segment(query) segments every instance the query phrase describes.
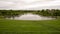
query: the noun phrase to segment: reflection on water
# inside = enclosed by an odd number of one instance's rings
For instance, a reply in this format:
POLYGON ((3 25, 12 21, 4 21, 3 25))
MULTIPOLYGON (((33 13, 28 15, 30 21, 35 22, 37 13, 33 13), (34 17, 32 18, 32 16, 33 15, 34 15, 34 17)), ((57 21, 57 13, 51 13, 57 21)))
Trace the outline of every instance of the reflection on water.
MULTIPOLYGON (((15 17, 14 20, 51 20, 55 18, 52 18, 44 17, 39 15, 28 13, 26 14, 18 16, 20 17, 15 17)), ((14 18, 9 18, 12 19, 14 18)))

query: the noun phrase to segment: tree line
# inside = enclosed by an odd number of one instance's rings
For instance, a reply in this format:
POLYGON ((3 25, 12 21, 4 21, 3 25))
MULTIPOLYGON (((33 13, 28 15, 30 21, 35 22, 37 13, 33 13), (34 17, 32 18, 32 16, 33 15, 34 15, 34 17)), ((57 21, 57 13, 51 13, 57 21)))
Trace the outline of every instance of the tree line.
POLYGON ((60 17, 60 10, 58 9, 45 9, 47 10, 41 9, 43 10, 0 10, 0 17, 7 18, 9 18, 14 17, 12 18, 17 17, 24 14, 25 13, 30 13, 37 14, 43 16, 51 17, 56 18, 60 17))

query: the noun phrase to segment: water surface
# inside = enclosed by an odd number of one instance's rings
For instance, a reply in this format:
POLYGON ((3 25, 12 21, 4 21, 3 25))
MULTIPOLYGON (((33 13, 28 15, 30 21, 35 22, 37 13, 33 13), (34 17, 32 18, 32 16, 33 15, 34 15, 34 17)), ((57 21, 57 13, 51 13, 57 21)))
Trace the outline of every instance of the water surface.
MULTIPOLYGON (((51 20, 55 18, 47 17, 43 17, 43 16, 30 13, 25 14, 21 15, 18 17, 13 18, 16 20, 51 20)), ((12 18, 11 18, 9 19, 14 19, 12 18)))

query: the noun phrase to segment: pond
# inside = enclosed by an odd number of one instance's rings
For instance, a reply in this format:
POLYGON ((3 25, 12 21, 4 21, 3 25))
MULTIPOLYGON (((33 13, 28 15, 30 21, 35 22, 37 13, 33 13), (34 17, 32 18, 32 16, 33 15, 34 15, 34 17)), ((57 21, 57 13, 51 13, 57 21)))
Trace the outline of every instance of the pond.
MULTIPOLYGON (((43 16, 30 13, 25 14, 18 16, 20 17, 15 17, 14 20, 51 20, 56 18, 47 17, 43 17, 43 16)), ((12 19, 14 18, 9 18, 12 19)))

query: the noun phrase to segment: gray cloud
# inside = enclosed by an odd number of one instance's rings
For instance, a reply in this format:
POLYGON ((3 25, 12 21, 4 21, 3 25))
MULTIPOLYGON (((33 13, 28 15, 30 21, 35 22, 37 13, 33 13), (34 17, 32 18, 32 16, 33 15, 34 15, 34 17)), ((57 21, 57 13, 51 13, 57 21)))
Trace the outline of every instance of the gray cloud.
POLYGON ((33 0, 34 1, 31 0, 27 2, 27 0, 22 0, 24 1, 20 0, 0 0, 0 9, 18 9, 22 10, 20 9, 24 10, 28 9, 26 10, 32 9, 36 10, 37 9, 48 9, 46 8, 50 9, 54 9, 52 8, 58 9, 56 8, 60 9, 60 0, 41 0, 43 1, 39 0, 41 1, 37 0, 39 1, 33 0), (31 3, 31 1, 32 1, 32 2, 31 3))

